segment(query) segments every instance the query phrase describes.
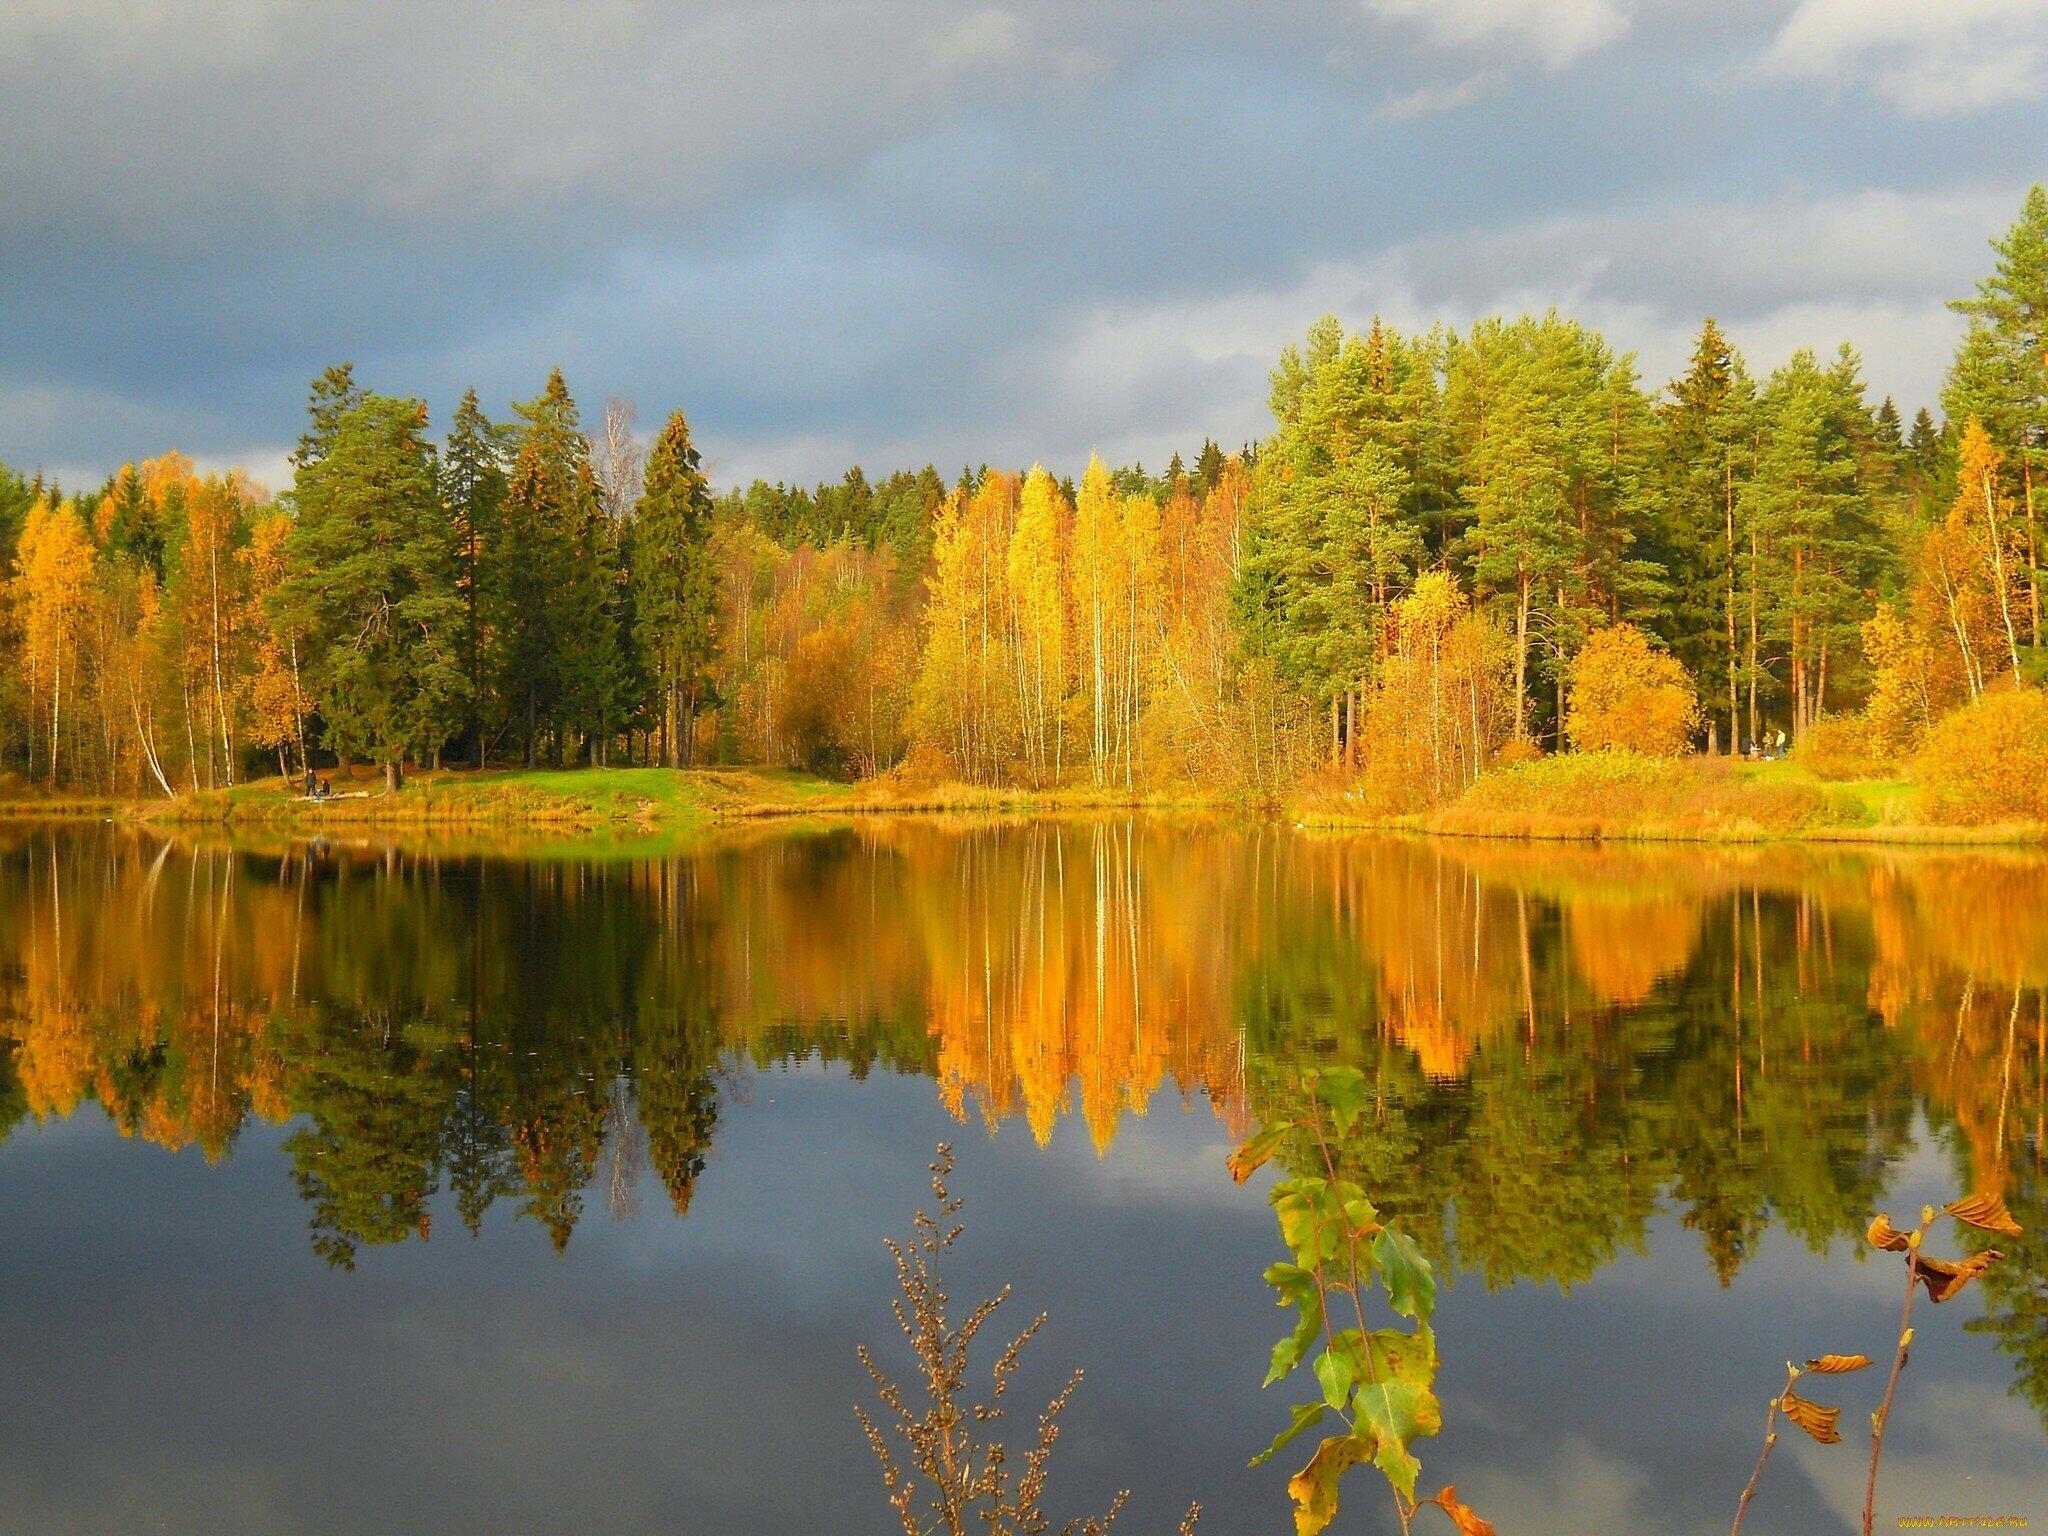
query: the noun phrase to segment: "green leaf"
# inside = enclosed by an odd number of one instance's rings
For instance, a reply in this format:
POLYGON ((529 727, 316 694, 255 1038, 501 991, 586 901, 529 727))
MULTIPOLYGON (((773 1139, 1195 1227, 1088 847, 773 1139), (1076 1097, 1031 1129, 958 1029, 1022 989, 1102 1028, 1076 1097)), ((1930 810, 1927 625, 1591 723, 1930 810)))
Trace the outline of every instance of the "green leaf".
POLYGON ((1377 1220, 1377 1207, 1360 1192, 1353 1195, 1354 1185, 1341 1185, 1339 1192, 1343 1202, 1343 1210, 1351 1231, 1365 1235, 1375 1235, 1381 1228, 1377 1220))
POLYGON ((1371 1428, 1377 1441, 1373 1459, 1389 1480, 1412 1503, 1421 1464, 1408 1449, 1411 1440, 1436 1435, 1441 1427, 1441 1408, 1430 1387, 1407 1379, 1387 1379, 1361 1385, 1353 1405, 1361 1423, 1371 1428))
POLYGON ((1316 1290, 1315 1277, 1308 1271, 1293 1263, 1282 1262, 1269 1266, 1262 1274, 1266 1283, 1280 1293, 1279 1306, 1296 1305, 1303 1295, 1316 1290))
POLYGON ((1309 1085, 1311 1094, 1329 1111, 1339 1137, 1349 1134, 1370 1099, 1364 1075, 1353 1067, 1329 1067, 1313 1075, 1309 1085))
POLYGON ((1293 1250, 1297 1261, 1303 1268, 1315 1268, 1325 1260, 1336 1255, 1344 1239, 1343 1212, 1326 1179, 1304 1177, 1275 1188, 1273 1202, 1284 1242, 1293 1250))
POLYGON ((1347 1354, 1332 1350, 1325 1350, 1314 1362, 1314 1371, 1323 1391, 1325 1401, 1331 1409, 1342 1412, 1354 1381, 1354 1364, 1347 1354))
POLYGON ((1436 1288, 1432 1267, 1413 1240, 1395 1228, 1381 1228, 1373 1243, 1373 1255, 1381 1270, 1391 1307, 1396 1312, 1427 1324, 1433 1312, 1436 1288))
POLYGON ((1227 1161, 1227 1167, 1235 1182, 1242 1184, 1271 1158, 1293 1128, 1292 1124, 1282 1124, 1264 1130, 1233 1150, 1227 1161))
POLYGON ((1293 1303, 1301 1309, 1294 1332, 1276 1344, 1273 1351, 1268 1375, 1263 1385, 1269 1386, 1295 1369, 1319 1336, 1323 1326, 1323 1308, 1321 1294, 1312 1286, 1293 1303))
POLYGON ((1292 1411, 1292 1420, 1289 1426, 1278 1435, 1267 1449, 1253 1458, 1249 1465, 1255 1467, 1262 1465, 1306 1430, 1320 1423, 1327 1412, 1325 1405, 1317 1403, 1296 1405, 1292 1411))
POLYGON ((1343 1473, 1373 1455, 1374 1443, 1368 1436, 1348 1435, 1323 1440, 1308 1464, 1289 1481, 1288 1491, 1295 1504, 1296 1536, 1316 1536, 1330 1525, 1338 1511, 1338 1483, 1343 1473))
POLYGON ((1377 1330, 1370 1337, 1370 1348, 1365 1365, 1359 1373, 1362 1378, 1400 1380, 1427 1387, 1433 1383, 1438 1363, 1432 1330, 1424 1325, 1411 1334, 1393 1328, 1377 1330))

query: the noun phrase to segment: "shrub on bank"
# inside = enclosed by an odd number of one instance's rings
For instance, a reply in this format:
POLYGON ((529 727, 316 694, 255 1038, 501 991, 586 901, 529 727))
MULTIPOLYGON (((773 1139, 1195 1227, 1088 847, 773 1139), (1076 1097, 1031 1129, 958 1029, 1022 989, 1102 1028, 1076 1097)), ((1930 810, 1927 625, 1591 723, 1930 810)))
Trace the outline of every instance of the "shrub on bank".
POLYGON ((1701 717, 1693 683, 1680 662, 1655 647, 1647 634, 1630 624, 1617 624, 1590 635, 1571 664, 1565 726, 1572 745, 1580 752, 1620 751, 1672 759, 1686 754, 1701 717))
POLYGON ((2048 821, 2048 692, 2031 688, 2008 688, 1989 693, 1938 721, 1929 732, 1912 770, 1921 814, 1931 822, 1954 825, 1979 825, 2018 821, 2048 821))
POLYGON ((1882 755, 1875 746, 1868 721, 1862 715, 1829 715, 1809 727, 1793 751, 1793 759, 1821 779, 1835 782, 1886 777, 1894 772, 1897 765, 1882 755))
POLYGON ((1432 822, 1437 829, 1454 834, 1556 838, 1655 836, 1680 837, 1771 837, 1855 821, 1855 808, 1812 783, 1779 777, 1757 777, 1724 760, 1696 757, 1677 759, 1620 750, 1560 754, 1490 772, 1432 822))

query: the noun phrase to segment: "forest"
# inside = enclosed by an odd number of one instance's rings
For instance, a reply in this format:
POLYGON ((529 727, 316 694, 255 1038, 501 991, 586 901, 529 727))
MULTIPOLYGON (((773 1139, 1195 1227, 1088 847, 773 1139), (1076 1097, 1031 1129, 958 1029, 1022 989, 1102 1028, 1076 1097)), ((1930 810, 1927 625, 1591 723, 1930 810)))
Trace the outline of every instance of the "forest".
POLYGON ((1855 349, 1801 350, 1760 375, 1709 318, 1681 375, 1656 389, 1598 333, 1555 311, 1415 333, 1321 319, 1272 368, 1270 435, 1231 453, 1206 440, 1163 466, 847 472, 838 484, 714 489, 680 410, 644 439, 627 401, 586 417, 558 371, 500 422, 469 392, 438 437, 421 400, 374 393, 345 362, 314 381, 290 485, 270 494, 242 474, 204 475, 175 450, 125 465, 98 488, 65 487, 0 466, 0 770, 17 790, 167 798, 340 764, 377 764, 394 792, 414 767, 769 764, 829 774, 1140 794, 1191 787, 1271 801, 1308 782, 1343 783, 1394 811, 1444 802, 1496 766, 1572 749, 1737 754, 1765 748, 1865 764, 1903 764, 1958 710, 1994 711, 1967 734, 2048 748, 2036 470, 2048 469, 2048 191, 2034 187, 1973 294, 1937 409, 1871 400, 1855 349))

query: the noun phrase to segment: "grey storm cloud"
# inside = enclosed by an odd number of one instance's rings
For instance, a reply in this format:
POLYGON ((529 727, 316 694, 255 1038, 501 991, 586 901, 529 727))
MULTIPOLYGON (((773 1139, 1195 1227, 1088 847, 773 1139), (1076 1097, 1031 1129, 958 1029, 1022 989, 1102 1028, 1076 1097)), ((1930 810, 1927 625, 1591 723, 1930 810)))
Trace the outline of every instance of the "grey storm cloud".
POLYGON ((1942 301, 1967 290, 2047 143, 2048 0, 1951 0, 1944 28, 1872 0, 1231 0, 1029 0, 981 6, 906 0, 398 4, 310 0, 15 0, 0 19, 0 459, 83 477, 168 446, 277 474, 312 374, 345 356, 377 387, 447 405, 471 382, 499 409, 560 363, 589 409, 624 394, 648 417, 685 406, 720 477, 833 475, 845 463, 1076 462, 1089 451, 1154 459, 1209 435, 1236 442, 1261 432, 1265 367, 1318 313, 1460 323, 1497 307, 1556 304, 1582 314, 1661 378, 1704 313, 1718 313, 1765 368, 1794 345, 1858 344, 1875 387, 1930 400, 1955 329, 1942 301))

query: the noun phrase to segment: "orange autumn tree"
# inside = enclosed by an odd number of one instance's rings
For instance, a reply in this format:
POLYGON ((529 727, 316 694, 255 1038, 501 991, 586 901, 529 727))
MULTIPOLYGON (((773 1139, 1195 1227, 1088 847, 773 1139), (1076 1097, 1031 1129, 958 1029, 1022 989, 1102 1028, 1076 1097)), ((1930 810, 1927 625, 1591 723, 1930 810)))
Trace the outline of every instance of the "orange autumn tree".
POLYGON ((1870 682, 1863 717, 1866 737, 1872 749, 1883 757, 1898 757, 1913 752, 1936 716, 1952 702, 1950 680, 1943 672, 1935 645, 1895 604, 1881 603, 1860 629, 1865 658, 1870 670, 1870 682))
POLYGON ((1498 623, 1474 608, 1454 577, 1438 570, 1422 574, 1409 594, 1392 604, 1392 645, 1366 703, 1364 774, 1359 788, 1371 804, 1386 811, 1412 812, 1454 797, 1470 787, 1512 734, 1512 709, 1508 692, 1508 637, 1498 623))
POLYGON ((248 737, 253 744, 278 752, 280 772, 290 776, 285 751, 293 748, 302 767, 307 763, 305 724, 313 709, 301 682, 298 634, 277 620, 274 595, 288 574, 287 546, 292 526, 291 518, 276 509, 266 509, 250 524, 248 544, 237 553, 245 576, 242 593, 245 610, 238 627, 253 637, 251 673, 247 681, 248 737))
POLYGON ((22 642, 21 657, 30 708, 29 734, 30 760, 34 765, 37 721, 47 726, 44 763, 53 786, 61 778, 66 700, 82 693, 78 656, 94 580, 96 551, 76 505, 68 500, 54 505, 44 498, 31 505, 16 547, 15 571, 8 594, 22 642))
POLYGON ((1676 659, 1652 646, 1649 637, 1631 624, 1618 624, 1590 634, 1570 667, 1566 730, 1573 747, 1580 751, 1632 751, 1655 756, 1679 756, 1686 752, 1702 715, 1691 678, 1676 659))
MULTIPOLYGON (((2015 673, 2019 670, 2018 639, 2013 610, 2013 579, 2027 564, 2023 528, 2015 519, 2001 484, 2002 456, 1980 423, 1974 417, 1965 426, 1958 448, 1958 493, 1945 525, 1964 582, 1984 593, 1984 606, 1997 621, 1990 641, 2015 673)), ((1987 662, 1958 630, 1968 669, 1974 674, 1973 697, 1981 694, 1997 661, 1987 662)))
POLYGON ((1016 520, 1006 552, 1006 570, 1015 643, 1012 649, 1018 714, 1027 774, 1036 782, 1058 782, 1065 769, 1068 674, 1067 617, 1060 585, 1066 526, 1073 515, 1051 474, 1041 465, 1034 465, 1022 483, 1016 520))

